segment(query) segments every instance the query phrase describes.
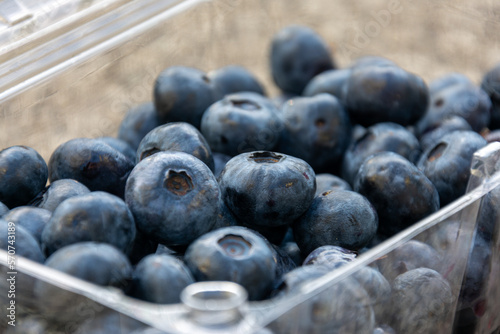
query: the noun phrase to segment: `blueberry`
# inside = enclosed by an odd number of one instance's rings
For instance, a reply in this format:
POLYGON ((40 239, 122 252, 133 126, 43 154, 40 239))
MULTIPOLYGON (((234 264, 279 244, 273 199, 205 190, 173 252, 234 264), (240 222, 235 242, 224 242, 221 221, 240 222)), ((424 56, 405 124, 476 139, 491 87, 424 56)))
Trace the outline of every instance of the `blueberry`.
POLYGON ((430 268, 437 271, 441 269, 442 263, 442 258, 439 252, 431 246, 423 242, 416 240, 411 240, 399 246, 394 250, 385 256, 376 261, 376 265, 380 271, 389 282, 391 282, 399 275, 411 270, 422 267, 430 268))
POLYGON ((46 260, 41 250, 40 245, 32 234, 27 230, 21 226, 17 225, 13 222, 9 222, 3 219, 0 219, 0 249, 4 250, 9 254, 14 254, 17 256, 21 256, 36 262, 42 263, 46 260))
POLYGON ((429 98, 427 85, 420 77, 397 66, 383 65, 354 66, 347 82, 345 98, 346 107, 353 122, 368 126, 381 122, 394 122, 404 126, 412 124, 422 117, 427 108, 429 98))
POLYGON ((398 124, 390 122, 382 122, 369 127, 364 131, 363 135, 350 144, 345 153, 342 165, 342 177, 352 185, 360 167, 366 158, 374 154, 385 151, 394 152, 404 157, 410 161, 416 163, 421 153, 420 144, 416 137, 404 127, 398 124))
POLYGON ((490 310, 493 306, 492 302, 496 295, 487 288, 493 285, 497 286, 496 263, 498 257, 495 248, 498 243, 495 236, 498 232, 499 221, 500 219, 499 208, 500 188, 494 188, 483 197, 479 209, 476 228, 469 255, 460 293, 458 304, 457 324, 461 327, 470 326, 475 326, 479 320, 486 318, 485 309, 490 310))
POLYGON ((290 25, 277 32, 272 38, 270 54, 270 61, 271 73, 275 83, 284 92, 300 95, 307 84, 313 77, 320 73, 335 67, 330 51, 327 44, 318 33, 308 27, 296 25, 290 25))
POLYGON ((128 176, 134 165, 127 157, 117 150, 97 139, 83 138, 74 138, 58 146, 52 154, 49 161, 49 178, 51 183, 57 180, 64 179, 73 179, 82 183, 92 191, 105 191, 123 198, 125 184, 128 176))
POLYGON ((220 90, 221 94, 226 95, 239 92, 254 92, 262 95, 266 95, 264 87, 259 81, 256 76, 244 67, 236 65, 228 65, 209 72, 208 71, 207 76, 214 84, 220 90))
POLYGON ((452 310, 453 300, 452 289, 447 281, 437 272, 431 269, 425 268, 417 268, 400 275, 394 281, 392 287, 392 297, 390 303, 393 310, 399 310, 393 313, 389 324, 394 328, 397 333, 424 333, 428 334, 435 333, 443 333, 450 330, 449 315, 452 310))
POLYGON ((304 161, 295 157, 279 153, 266 151, 257 151, 241 154, 232 158, 226 165, 219 177, 219 181, 223 199, 228 207, 238 220, 250 226, 256 225, 269 226, 275 226, 288 225, 305 212, 313 200, 316 188, 315 174, 312 168, 304 161))
POLYGON ((57 250, 65 246, 80 242, 88 241, 103 242, 111 244, 124 252, 128 252, 136 235, 136 228, 132 214, 123 200, 118 197, 105 192, 92 192, 88 194, 71 197, 60 204, 53 213, 51 218, 44 228, 42 235, 42 247, 45 253, 49 255, 53 253, 57 250))
POLYGON ((482 199, 479 211, 477 220, 476 233, 477 236, 483 238, 487 242, 495 242, 495 235, 500 225, 500 212, 499 208, 500 198, 500 188, 494 188, 487 193, 482 199))
POLYGON ((418 133, 423 133, 438 120, 452 115, 456 115, 464 118, 470 125, 474 131, 479 132, 489 125, 490 117, 491 101, 485 91, 480 88, 473 85, 461 85, 460 84, 450 86, 439 91, 432 95, 430 100, 429 107, 424 116, 420 119, 416 125, 418 133))
MULTIPOLYGON (((46 260, 45 265, 51 268, 64 272, 73 276, 101 286, 105 286, 122 287, 127 285, 127 280, 131 278, 132 268, 124 253, 110 244, 94 242, 81 242, 63 247, 55 252, 46 260)), ((41 289, 36 289, 41 293, 45 295, 48 291, 41 289)), ((47 285, 41 282, 41 286, 47 285)))
POLYGON ((348 249, 344 248, 340 246, 330 245, 325 245, 317 248, 310 252, 304 260, 303 263, 304 266, 311 265, 320 265, 325 266, 331 269, 335 269, 339 267, 344 264, 348 263, 352 261, 357 257, 357 253, 348 249))
MULTIPOLYGON (((354 277, 348 277, 310 297, 307 302, 300 304, 270 324, 269 328, 279 333, 349 333, 372 334, 375 327, 374 313, 370 297, 354 277)), ((324 275, 329 271, 322 266, 304 266, 296 269, 285 275, 285 283, 284 293, 278 294, 275 299, 283 298, 282 302, 286 301, 286 296, 292 293, 299 294, 303 292, 304 284, 324 275)))
POLYGON ((351 138, 351 128, 349 116, 337 98, 329 94, 324 93, 310 97, 301 97, 290 100, 282 106, 282 116, 284 120, 284 126, 280 136, 276 151, 284 153, 304 160, 309 163, 316 172, 331 172, 340 169, 342 158, 351 138))
POLYGON ((168 246, 186 246, 198 237, 211 230, 216 221, 219 208, 220 194, 219 186, 213 174, 205 163, 188 153, 172 151, 166 151, 157 153, 139 162, 133 170, 127 182, 125 194, 125 200, 133 214, 138 228, 146 237, 168 246))
POLYGON ((149 132, 142 140, 137 150, 137 154, 136 158, 138 162, 151 155, 161 151, 176 151, 188 153, 203 161, 213 172, 214 168, 214 162, 211 150, 208 143, 199 130, 189 123, 183 122, 172 122, 157 127, 149 132))
POLYGON ((52 182, 40 193, 37 196, 31 203, 31 204, 50 211, 53 212, 61 202, 71 197, 90 193, 90 190, 86 186, 79 182, 75 180, 71 179, 60 179, 52 182))
POLYGON ((445 256, 457 245, 457 240, 460 235, 461 231, 461 221, 452 219, 451 220, 444 222, 438 226, 436 230, 433 230, 426 242, 430 246, 434 248, 437 252, 445 256))
POLYGON ((335 175, 327 173, 320 173, 316 175, 316 182, 317 186, 315 196, 318 196, 323 193, 330 190, 335 190, 339 189, 346 190, 352 190, 351 186, 348 182, 341 178, 335 175))
POLYGON ((490 99, 492 103, 490 125, 490 129, 496 129, 500 128, 500 64, 498 64, 492 68, 485 73, 482 79, 481 88, 486 92, 490 99))
POLYGON ((160 125, 155 107, 152 102, 147 102, 133 108, 128 111, 119 126, 117 138, 118 138, 126 142, 136 151, 140 143, 140 142, 147 133, 160 125))
POLYGON ((352 250, 357 250, 364 247, 375 235, 378 227, 378 218, 375 209, 365 197, 353 191, 337 190, 336 191, 326 192, 315 198, 306 212, 292 224, 295 239, 304 255, 311 253, 316 248, 326 245, 335 245, 352 250))
POLYGON ((132 288, 130 295, 136 298, 147 301, 160 304, 180 303, 180 292, 188 285, 195 282, 188 268, 181 260, 169 255, 153 255, 147 256, 140 261, 133 272, 132 288))
POLYGON ((492 241, 485 241, 483 237, 476 235, 471 245, 471 249, 465 270, 460 292, 457 308, 456 322, 459 327, 474 326, 484 315, 485 304, 489 308, 488 304, 494 297, 487 294, 488 280, 496 280, 496 277, 491 275, 493 264, 494 255, 492 252, 492 241))
MULTIPOLYGON (((125 254, 111 245, 103 243, 89 242, 80 242, 61 248, 50 256, 45 263, 46 266, 72 276, 97 285, 113 287, 120 289, 126 289, 132 273, 132 268, 125 254)), ((43 305, 42 314, 51 321, 66 322, 76 322, 88 319, 89 313, 95 314, 96 310, 102 309, 102 305, 97 304, 81 295, 75 294, 48 281, 39 280, 35 282, 34 297, 43 305)))
POLYGON ((184 260, 197 281, 204 281, 223 280, 230 281, 240 284, 247 290, 250 300, 258 300, 263 298, 269 293, 276 274, 276 265, 273 250, 265 239, 248 229, 243 227, 236 226, 217 229, 207 233, 194 241, 187 249, 184 260))
POLYGON ((34 236, 38 243, 41 243, 41 238, 42 232, 44 228, 50 219, 52 215, 51 211, 45 209, 27 206, 21 206, 15 208, 11 210, 5 215, 1 218, 9 222, 13 222, 17 226, 21 226, 24 228, 34 236))
POLYGON ((196 68, 181 66, 172 66, 161 72, 156 79, 154 85, 154 102, 160 124, 171 122, 187 122, 198 128, 200 128, 201 118, 205 110, 212 104, 221 98, 222 94, 206 74, 206 73, 196 68))
POLYGON ((459 85, 473 86, 474 84, 467 76, 461 73, 453 72, 445 75, 441 76, 434 80, 429 83, 429 92, 431 96, 442 90, 452 86, 459 85))
POLYGON ((10 208, 27 204, 31 200, 45 187, 48 176, 48 170, 47 165, 42 157, 34 149, 24 146, 12 146, 0 151, 0 201, 10 208))
POLYGON ((433 183, 412 163, 397 153, 389 152, 382 152, 373 155, 365 160, 361 166, 355 180, 353 189, 366 197, 375 208, 379 218, 379 233, 389 236, 393 235, 431 214, 439 209, 439 195, 433 183))
POLYGON ((111 137, 107 136, 109 137, 101 137, 95 138, 105 143, 115 149, 121 153, 126 157, 133 163, 135 163, 136 152, 135 151, 128 143, 118 138, 111 137))
POLYGON ((375 314, 376 319, 383 319, 387 310, 387 306, 390 301, 391 295, 391 285, 383 275, 376 268, 365 266, 352 273, 352 277, 357 280, 367 293, 370 298, 371 304, 375 314))
POLYGON ((243 152, 258 150, 273 150, 279 138, 279 132, 282 127, 282 121, 278 114, 278 110, 270 100, 259 94, 251 92, 242 92, 227 95, 222 99, 211 105, 204 113, 201 122, 201 132, 205 137, 213 151, 215 151, 229 155, 234 156, 243 152))
POLYGON ((424 133, 419 134, 419 139, 422 150, 425 151, 428 147, 433 146, 437 142, 445 135, 453 131, 461 130, 466 131, 472 131, 472 128, 468 122, 462 117, 454 115, 450 115, 441 119, 438 119, 427 127, 424 133))
POLYGON ((346 86, 347 81, 351 73, 351 69, 333 69, 321 73, 312 78, 307 85, 303 91, 302 95, 307 96, 313 96, 322 93, 328 93, 336 97, 342 102, 345 96, 346 86))
POLYGON ((472 131, 454 131, 444 136, 433 145, 427 148, 420 158, 418 165, 419 169, 429 178, 435 186, 439 194, 440 201, 440 205, 443 206, 462 196, 465 192, 470 173, 471 162, 474 152, 486 145, 486 140, 477 133, 472 131))

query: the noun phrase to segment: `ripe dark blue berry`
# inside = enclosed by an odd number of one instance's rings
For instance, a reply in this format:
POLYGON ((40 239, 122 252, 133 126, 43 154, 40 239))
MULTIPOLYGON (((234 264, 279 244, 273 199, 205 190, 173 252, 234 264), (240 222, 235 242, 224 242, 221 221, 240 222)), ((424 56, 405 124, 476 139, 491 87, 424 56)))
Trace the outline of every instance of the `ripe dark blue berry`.
POLYGON ((240 284, 247 290, 250 300, 256 300, 264 298, 270 291, 276 275, 276 264, 274 256, 274 251, 266 240, 251 230, 243 227, 236 226, 217 229, 205 234, 193 242, 187 249, 184 260, 197 281, 226 280, 240 284))
POLYGON ((219 210, 220 192, 218 183, 208 166, 199 159, 188 153, 172 151, 164 151, 152 155, 140 161, 133 170, 127 182, 125 194, 125 200, 133 214, 138 228, 146 237, 168 246, 185 246, 203 234, 211 230, 216 221, 219 210))
POLYGON ((0 151, 0 201, 10 208, 27 204, 45 187, 48 176, 48 168, 43 158, 34 149, 24 146, 13 146, 0 151))
POLYGON ((276 84, 282 91, 289 93, 300 95, 309 81, 318 74, 327 70, 333 69, 335 65, 328 47, 325 41, 313 30, 305 26, 291 25, 282 29, 274 35, 271 43, 270 60, 271 73, 276 84))
POLYGON ((244 222, 247 226, 258 225, 271 227, 276 226, 288 225, 305 212, 313 200, 316 188, 315 174, 312 168, 303 160, 284 154, 266 151, 256 151, 238 155, 228 162, 219 177, 223 200, 239 221, 244 222))

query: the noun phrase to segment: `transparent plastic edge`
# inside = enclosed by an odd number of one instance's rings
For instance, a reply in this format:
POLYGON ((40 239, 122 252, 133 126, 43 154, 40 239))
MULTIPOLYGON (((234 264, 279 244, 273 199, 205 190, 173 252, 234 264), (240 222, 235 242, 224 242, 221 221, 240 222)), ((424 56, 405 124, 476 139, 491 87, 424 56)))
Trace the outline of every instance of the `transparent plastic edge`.
POLYGON ((331 272, 304 284, 300 291, 302 293, 288 295, 277 301, 272 300, 268 301, 256 302, 251 309, 251 319, 247 319, 249 323, 256 328, 264 328, 274 321, 302 303, 306 302, 315 296, 345 279, 363 267, 372 263, 380 257, 385 255, 416 236, 475 203, 487 194, 493 189, 500 186, 500 173, 499 171, 483 184, 431 215, 418 222, 413 225, 358 256, 355 261, 350 262, 331 272))
MULTIPOLYGON (((95 302, 112 310, 148 325, 160 329, 174 331, 174 326, 172 325, 179 316, 185 312, 185 309, 178 304, 165 304, 163 305, 146 302, 127 296, 117 288, 100 286, 72 276, 63 272, 25 258, 16 255, 16 264, 14 272, 28 275, 35 280, 45 282, 69 292, 83 296, 95 302)), ((9 254, 4 250, 0 249, 0 266, 8 268, 7 258, 9 254)))
MULTIPOLYGON (((125 4, 131 0, 108 0, 106 1, 99 1, 86 8, 76 12, 71 13, 65 17, 58 20, 51 24, 31 33, 30 34, 19 39, 16 39, 10 43, 1 46, 1 51, 2 55, 24 47, 28 44, 47 38, 48 35, 52 35, 55 31, 69 27, 79 21, 100 15, 101 16, 121 5, 125 4)), ((58 5, 58 1, 50 1, 50 2, 42 4, 31 15, 32 18, 36 20, 43 20, 44 15, 47 15, 50 11, 59 9, 58 5)), ((13 26, 12 29, 17 29, 21 30, 27 28, 13 26)), ((62 5, 68 5, 66 2, 62 5)), ((75 3, 73 6, 77 6, 75 3)))
MULTIPOLYGON (((346 278, 360 268, 369 264, 381 256, 386 254, 426 230, 465 208, 480 199, 490 191, 500 185, 500 173, 496 173, 490 180, 442 209, 362 254, 355 260, 324 276, 307 283, 301 291, 303 293, 290 295, 276 301, 270 300, 250 303, 245 320, 241 328, 244 332, 263 328, 293 308, 317 295, 326 289, 346 278)), ((175 330, 174 323, 185 311, 181 304, 165 305, 157 305, 130 298, 115 289, 107 287, 101 287, 24 258, 19 257, 17 261, 16 270, 29 275, 38 280, 44 281, 69 291, 86 297, 113 310, 154 327, 166 330, 175 330)), ((8 255, 5 250, 0 250, 0 264, 6 267, 8 255)))
POLYGON ((174 16, 178 15, 200 3, 209 2, 213 0, 186 0, 179 2, 179 0, 167 1, 172 5, 165 10, 136 25, 116 34, 110 34, 109 38, 104 38, 102 42, 79 53, 77 52, 68 59, 64 59, 52 66, 27 78, 21 82, 10 86, 8 82, 4 84, 6 90, 0 91, 0 103, 12 98, 33 86, 47 81, 58 74, 63 72, 68 69, 125 42, 138 35, 150 29, 155 25, 160 23, 174 16))

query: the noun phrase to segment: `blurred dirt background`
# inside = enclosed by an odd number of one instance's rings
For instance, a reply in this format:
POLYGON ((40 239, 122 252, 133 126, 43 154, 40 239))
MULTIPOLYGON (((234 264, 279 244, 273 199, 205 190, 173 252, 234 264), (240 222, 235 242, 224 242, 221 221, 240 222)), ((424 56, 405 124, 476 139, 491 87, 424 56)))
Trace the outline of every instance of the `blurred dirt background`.
POLYGON ((151 99, 154 79, 162 69, 172 65, 194 66, 207 71, 229 64, 243 65, 256 74, 272 97, 278 93, 270 77, 268 65, 269 44, 273 34, 288 24, 303 24, 312 27, 326 40, 339 67, 349 66, 352 61, 363 55, 378 55, 387 57, 406 69, 420 75, 428 82, 449 72, 462 72, 478 84, 484 73, 500 61, 500 0, 469 1, 461 0, 363 0, 357 1, 305 0, 215 0, 201 3, 167 20, 160 22, 150 29, 93 54, 84 61, 73 64, 70 70, 55 74, 50 80, 34 84, 31 88, 2 102, 0 118, 0 142, 2 147, 18 144, 28 145, 38 150, 47 161, 52 151, 61 143, 74 137, 95 137, 105 135, 115 135, 121 120, 128 109, 151 99))
POLYGON ((421 76, 428 82, 449 72, 461 72, 479 84, 484 73, 500 62, 500 0, 466 1, 462 0, 364 0, 215 0, 203 2, 175 16, 160 21, 145 32, 138 32, 98 50, 89 50, 89 56, 80 61, 70 59, 71 67, 61 72, 56 72, 47 80, 34 83, 29 89, 0 101, 0 146, 25 145, 33 147, 48 161, 53 150, 61 143, 75 137, 95 137, 116 134, 120 121, 129 109, 152 98, 153 82, 162 69, 174 65, 194 66, 207 71, 230 64, 243 65, 256 74, 265 85, 269 96, 279 94, 270 77, 268 61, 269 44, 273 34, 288 24, 303 24, 312 27, 326 40, 339 67, 349 66, 356 58, 366 55, 377 55, 389 58, 404 68, 421 76))

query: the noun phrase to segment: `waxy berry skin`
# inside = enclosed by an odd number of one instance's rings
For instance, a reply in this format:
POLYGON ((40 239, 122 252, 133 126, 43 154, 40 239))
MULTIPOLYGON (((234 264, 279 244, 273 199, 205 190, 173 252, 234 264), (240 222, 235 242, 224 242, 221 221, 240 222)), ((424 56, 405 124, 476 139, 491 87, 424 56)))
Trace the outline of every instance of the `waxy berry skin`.
POLYGON ((74 138, 62 144, 55 149, 50 158, 48 165, 50 182, 62 179, 73 179, 83 183, 90 191, 104 191, 118 196, 123 198, 125 184, 130 172, 134 166, 134 162, 132 161, 119 151, 107 144, 97 139, 85 138, 74 138))
POLYGON ((250 301, 265 298, 270 291, 276 275, 276 263, 275 252, 265 239, 250 229, 239 226, 233 226, 213 230, 192 242, 186 251, 184 260, 197 281, 225 280, 235 282, 245 287, 248 292, 250 301))
POLYGON ((470 176, 470 170, 473 154, 478 150, 487 144, 486 140, 479 134, 473 131, 453 131, 440 138, 434 145, 428 147, 419 160, 417 166, 432 182, 435 186, 439 194, 441 206, 445 206, 461 196, 465 193, 467 182, 470 176))
POLYGON ((270 63, 271 73, 275 83, 283 92, 300 95, 309 81, 318 74, 336 67, 327 45, 323 39, 313 30, 305 26, 291 25, 282 29, 274 35, 271 43, 270 58, 270 63))
POLYGON ((228 65, 209 72, 207 73, 207 77, 217 86, 222 95, 226 95, 239 92, 254 92, 262 95, 266 95, 264 87, 257 77, 244 67, 235 65, 228 65))
POLYGON ((366 159, 360 168, 355 180, 353 189, 366 197, 375 208, 379 219, 378 233, 388 236, 392 236, 434 212, 440 209, 438 190, 422 171, 409 161, 400 155, 392 152, 380 152, 366 159))
POLYGON ((11 210, 5 215, 2 218, 9 222, 13 223, 17 226, 21 226, 24 228, 34 236, 38 243, 41 243, 41 237, 43 229, 51 218, 52 212, 48 210, 40 208, 28 206, 21 206, 15 208, 11 210))
POLYGON ((39 263, 44 263, 45 259, 45 255, 43 254, 39 243, 31 233, 20 225, 19 226, 12 222, 7 221, 2 218, 0 221, 0 248, 6 252, 10 249, 12 249, 13 240, 12 236, 15 236, 16 256, 21 256, 39 263))
POLYGON ((90 190, 84 185, 82 183, 72 179, 60 179, 50 183, 46 188, 39 193, 35 199, 30 202, 31 205, 35 205, 40 208, 48 210, 52 212, 56 209, 59 204, 65 200, 71 197, 90 193, 90 190))
POLYGON ((200 160, 192 155, 184 152, 164 151, 152 155, 140 161, 132 171, 126 185, 125 200, 133 214, 138 228, 146 237, 168 246, 186 246, 198 237, 211 230, 216 222, 219 211, 220 191, 217 181, 208 166, 200 160))
POLYGON ((316 175, 316 184, 317 182, 316 196, 317 196, 327 191, 340 189, 345 190, 352 190, 351 186, 348 182, 341 178, 335 175, 328 173, 321 173, 316 175))
POLYGON ((171 255, 161 254, 152 254, 143 258, 136 266, 132 275, 132 286, 129 294, 136 298, 158 304, 171 304, 180 302, 180 293, 188 284, 195 283, 191 273, 185 264, 179 259, 171 255))
POLYGON ((104 192, 96 191, 87 194, 72 197, 62 202, 56 209, 47 223, 42 233, 42 247, 45 253, 49 255, 61 248, 68 245, 81 242, 100 242, 110 244, 125 253, 129 251, 136 236, 136 227, 133 216, 128 207, 122 199, 114 195, 104 192))
POLYGON ((32 148, 25 146, 11 146, 0 151, 0 201, 10 208, 28 204, 45 186, 48 178, 48 167, 44 160, 37 151, 32 148))
POLYGON ((186 122, 172 122, 158 126, 145 135, 143 139, 140 143, 136 153, 136 161, 138 162, 149 156, 161 151, 176 151, 188 153, 194 156, 202 161, 213 171, 215 167, 212 152, 207 141, 198 129, 186 122))
POLYGON ((279 132, 283 126, 281 118, 279 116, 279 111, 269 99, 255 92, 241 92, 227 95, 222 99, 211 105, 204 113, 201 122, 201 131, 213 151, 223 153, 232 156, 245 152, 260 150, 273 150, 279 138, 279 132))
POLYGON ((158 119, 155 107, 152 102, 146 102, 135 107, 129 110, 123 119, 118 130, 117 138, 118 138, 126 142, 136 151, 141 141, 148 132, 161 125, 158 119))
POLYGON ((312 78, 304 89, 303 96, 313 96, 322 93, 328 93, 338 98, 342 103, 345 95, 346 85, 348 79, 351 73, 351 69, 333 69, 321 73, 312 78))
POLYGON ((353 191, 341 190, 328 191, 320 195, 315 198, 306 212, 298 219, 294 222, 293 227, 294 237, 302 253, 306 256, 318 247, 328 245, 334 245, 353 250, 358 250, 364 247, 375 236, 378 226, 378 217, 375 209, 368 200, 360 194, 353 191))
POLYGON ((198 128, 200 127, 201 118, 205 110, 213 103, 222 98, 222 94, 210 79, 205 72, 196 68, 183 66, 171 66, 162 71, 155 80, 153 92, 153 100, 160 124, 171 122, 187 122, 198 128))
POLYGON ((340 169, 342 159, 351 139, 351 125, 348 114, 338 99, 330 94, 323 93, 310 97, 299 97, 290 100, 281 107, 281 115, 284 123, 276 151, 283 153, 305 160, 317 172, 333 172, 340 169))
POLYGON ((223 200, 239 221, 244 222, 246 226, 259 225, 273 227, 291 224, 297 218, 306 211, 313 200, 316 188, 315 175, 314 171, 309 164, 302 160, 285 154, 266 151, 256 151, 238 155, 228 162, 219 177, 219 181, 223 200))
POLYGON ((392 312, 389 323, 398 333, 425 333, 434 334, 443 333, 444 329, 449 326, 447 320, 454 300, 451 287, 448 281, 437 272, 429 268, 421 267, 406 272, 398 276, 392 284, 392 296, 390 302, 398 312, 392 312))
POLYGON ((416 128, 419 134, 425 132, 432 124, 441 119, 454 115, 464 118, 470 125, 473 131, 479 132, 490 125, 492 102, 487 93, 479 87, 473 85, 461 84, 455 84, 438 91, 430 97, 429 106, 425 114, 416 124, 416 128))
POLYGON ((390 122, 382 122, 366 128, 362 135, 352 141, 346 151, 344 157, 342 165, 342 177, 352 185, 360 167, 366 158, 376 153, 387 151, 394 152, 406 158, 411 162, 416 163, 421 153, 420 143, 416 137, 408 130, 404 127, 398 124, 390 122))
POLYGON ((429 97, 427 85, 420 77, 397 66, 389 64, 375 64, 377 65, 355 66, 352 71, 346 85, 345 104, 353 123, 358 123, 364 126, 369 126, 381 122, 393 122, 406 126, 414 123, 422 117, 426 111, 429 101, 429 97))

